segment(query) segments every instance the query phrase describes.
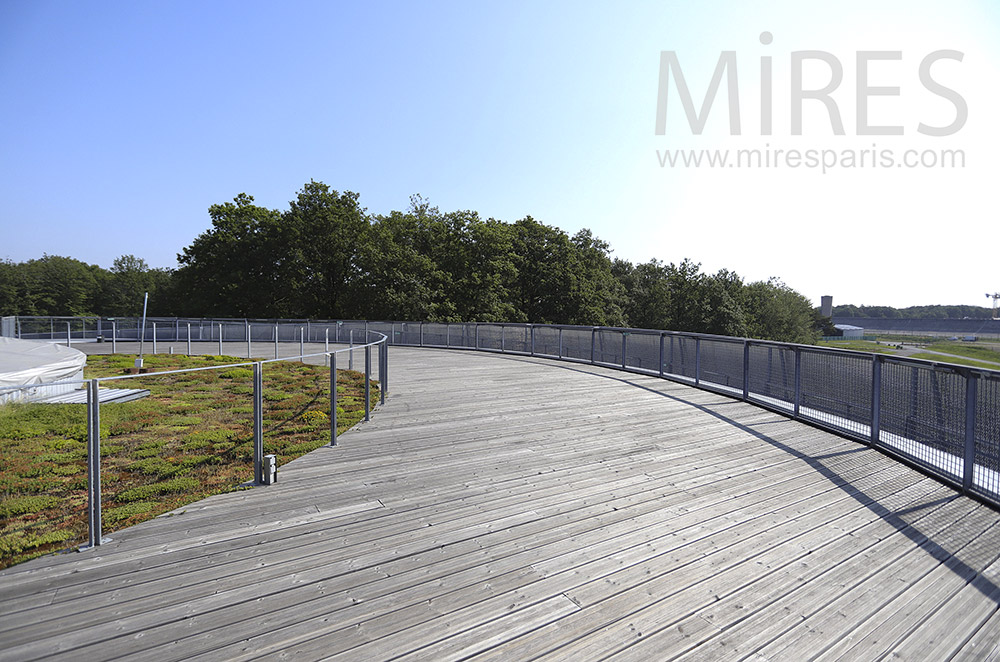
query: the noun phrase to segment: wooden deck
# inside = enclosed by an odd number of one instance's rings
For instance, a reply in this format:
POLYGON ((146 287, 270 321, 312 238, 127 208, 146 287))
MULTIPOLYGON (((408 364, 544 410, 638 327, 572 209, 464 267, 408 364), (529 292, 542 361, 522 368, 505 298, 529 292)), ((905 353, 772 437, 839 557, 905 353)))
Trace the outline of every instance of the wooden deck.
POLYGON ((370 422, 342 436, 338 447, 320 449, 282 468, 277 485, 214 497, 111 536, 113 541, 95 550, 39 559, 0 573, 0 660, 70 659, 223 660, 295 659, 376 660, 758 660, 997 659, 1000 636, 1000 513, 855 443, 728 398, 657 379, 583 365, 469 352, 392 348, 391 397, 370 422))

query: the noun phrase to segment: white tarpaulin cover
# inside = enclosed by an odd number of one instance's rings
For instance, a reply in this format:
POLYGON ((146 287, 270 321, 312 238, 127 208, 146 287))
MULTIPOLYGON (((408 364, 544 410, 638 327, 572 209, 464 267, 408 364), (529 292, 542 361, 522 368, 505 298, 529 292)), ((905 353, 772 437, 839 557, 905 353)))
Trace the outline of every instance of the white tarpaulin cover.
POLYGON ((0 337, 0 389, 12 386, 77 379, 82 379, 82 373, 87 358, 84 353, 66 346, 45 342, 23 340, 5 337, 0 337))

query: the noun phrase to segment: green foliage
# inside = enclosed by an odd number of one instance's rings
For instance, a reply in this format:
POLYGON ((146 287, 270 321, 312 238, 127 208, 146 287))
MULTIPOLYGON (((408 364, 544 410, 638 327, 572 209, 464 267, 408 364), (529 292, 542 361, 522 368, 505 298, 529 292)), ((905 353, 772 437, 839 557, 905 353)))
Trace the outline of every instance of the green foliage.
POLYGON ((117 494, 115 498, 117 502, 124 503, 135 502, 149 499, 156 496, 174 493, 196 491, 202 486, 196 478, 183 476, 160 482, 140 486, 125 490, 117 494))
POLYGON ((59 503, 59 499, 53 496, 39 495, 31 495, 27 496, 13 497, 3 499, 0 503, 0 519, 4 519, 24 514, 37 513, 41 511, 54 506, 59 503))
POLYGON ((253 378, 253 370, 246 368, 232 368, 218 373, 218 377, 222 379, 237 380, 248 380, 253 378))

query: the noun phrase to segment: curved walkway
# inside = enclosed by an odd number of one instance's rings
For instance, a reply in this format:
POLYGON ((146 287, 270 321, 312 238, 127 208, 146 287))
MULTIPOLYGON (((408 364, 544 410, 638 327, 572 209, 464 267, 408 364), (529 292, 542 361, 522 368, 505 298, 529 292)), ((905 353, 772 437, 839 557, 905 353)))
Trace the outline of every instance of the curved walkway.
POLYGON ((391 348, 390 398, 369 422, 342 436, 338 447, 320 449, 283 467, 277 485, 208 498, 177 513, 113 534, 113 542, 87 552, 40 559, 0 572, 0 660, 73 659, 237 660, 241 659, 432 660, 763 660, 988 659, 1000 639, 1000 513, 855 443, 728 398, 658 379, 573 363, 456 351, 391 348))

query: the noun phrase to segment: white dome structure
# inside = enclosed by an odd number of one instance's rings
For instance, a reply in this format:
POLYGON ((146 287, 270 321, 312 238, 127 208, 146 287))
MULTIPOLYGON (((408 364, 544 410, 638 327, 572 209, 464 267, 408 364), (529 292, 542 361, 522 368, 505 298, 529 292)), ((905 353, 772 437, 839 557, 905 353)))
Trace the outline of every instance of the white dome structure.
POLYGON ((87 358, 84 353, 66 346, 53 343, 0 337, 0 403, 16 400, 35 400, 79 389, 81 385, 72 383, 49 386, 40 386, 45 383, 71 380, 82 381, 84 368, 87 358))

